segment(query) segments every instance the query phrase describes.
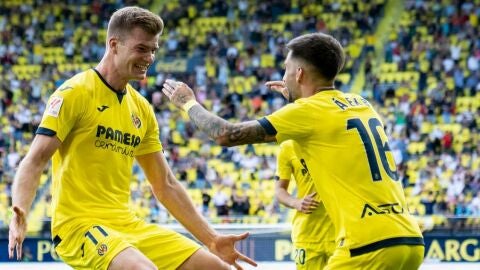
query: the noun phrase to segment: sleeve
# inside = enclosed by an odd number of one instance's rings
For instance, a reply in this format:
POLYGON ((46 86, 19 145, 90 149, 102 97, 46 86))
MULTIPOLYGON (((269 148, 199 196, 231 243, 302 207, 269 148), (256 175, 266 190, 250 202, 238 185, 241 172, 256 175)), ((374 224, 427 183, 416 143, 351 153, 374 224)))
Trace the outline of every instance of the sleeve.
POLYGON ((280 109, 272 114, 258 121, 262 124, 262 126, 266 127, 265 122, 266 121, 272 126, 276 134, 269 134, 272 135, 276 135, 276 139, 279 143, 290 139, 297 140, 301 140, 311 135, 314 123, 309 123, 313 120, 309 119, 312 114, 308 112, 308 108, 301 103, 293 103, 285 106, 280 109))
POLYGON ((160 151, 164 150, 163 149, 160 140, 158 123, 155 116, 153 109, 148 102, 145 101, 144 105, 146 117, 143 119, 146 119, 146 132, 139 146, 136 150, 135 155, 142 155, 160 151))
POLYGON ((292 153, 289 153, 289 148, 286 144, 286 142, 285 142, 280 145, 279 150, 277 157, 277 165, 276 174, 277 180, 290 180, 293 170, 291 162, 292 153))
MULTIPOLYGON (((36 134, 41 134, 49 136, 56 136, 63 142, 77 122, 77 121, 84 111, 84 105, 82 96, 79 94, 79 90, 69 86, 66 90, 57 90, 50 96, 39 127, 36 132, 36 134)), ((62 85, 59 89, 66 89, 62 85)))

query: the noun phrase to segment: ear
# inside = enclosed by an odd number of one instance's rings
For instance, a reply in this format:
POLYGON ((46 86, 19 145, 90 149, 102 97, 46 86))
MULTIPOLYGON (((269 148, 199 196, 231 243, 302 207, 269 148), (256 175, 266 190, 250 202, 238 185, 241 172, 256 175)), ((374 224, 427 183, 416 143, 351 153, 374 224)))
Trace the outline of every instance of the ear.
POLYGON ((305 73, 304 69, 302 67, 298 67, 296 71, 296 82, 299 83, 304 79, 305 73))
POLYGON ((113 37, 111 37, 108 41, 108 46, 109 50, 110 50, 115 54, 116 54, 118 50, 118 46, 119 40, 117 38, 113 37))

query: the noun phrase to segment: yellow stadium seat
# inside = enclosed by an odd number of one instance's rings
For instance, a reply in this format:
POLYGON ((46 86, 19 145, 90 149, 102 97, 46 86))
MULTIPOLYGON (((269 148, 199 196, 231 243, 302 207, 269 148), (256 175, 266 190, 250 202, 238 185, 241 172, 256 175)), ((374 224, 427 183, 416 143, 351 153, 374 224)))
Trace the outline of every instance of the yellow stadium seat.
POLYGON ((201 142, 200 141, 198 138, 190 138, 188 142, 188 148, 193 151, 199 151, 200 149, 201 142))
POLYGON ((185 143, 185 142, 183 138, 179 132, 175 130, 172 133, 172 139, 173 143, 180 145, 186 144, 185 143))
POLYGON ((260 62, 260 66, 263 68, 274 67, 274 59, 273 55, 269 54, 262 54, 261 57, 260 62))

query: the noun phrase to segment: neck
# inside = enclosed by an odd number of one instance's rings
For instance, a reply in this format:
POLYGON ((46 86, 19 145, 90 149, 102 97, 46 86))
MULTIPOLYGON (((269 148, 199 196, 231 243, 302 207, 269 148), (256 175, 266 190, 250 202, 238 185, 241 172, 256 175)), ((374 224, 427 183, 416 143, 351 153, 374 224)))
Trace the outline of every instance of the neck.
POLYGON ((336 88, 333 85, 331 86, 325 86, 317 87, 315 91, 316 93, 327 90, 333 90, 336 88))
POLYGON ((126 88, 128 81, 123 81, 117 78, 121 78, 122 76, 116 72, 116 69, 110 64, 109 63, 107 59, 102 59, 101 61, 95 68, 101 75, 104 79, 113 89, 114 90, 120 92, 124 92, 126 88))

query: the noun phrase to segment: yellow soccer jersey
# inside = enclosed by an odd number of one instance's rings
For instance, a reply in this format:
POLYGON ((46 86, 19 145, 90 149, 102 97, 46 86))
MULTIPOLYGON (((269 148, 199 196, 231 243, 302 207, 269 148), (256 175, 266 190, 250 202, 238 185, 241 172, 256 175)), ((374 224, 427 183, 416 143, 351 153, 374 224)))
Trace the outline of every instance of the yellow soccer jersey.
MULTIPOLYGON (((302 156, 298 144, 292 140, 281 142, 279 153, 277 157, 277 176, 283 180, 289 180, 293 174, 297 189, 297 193, 296 197, 301 198, 316 191, 311 177, 306 167, 301 164, 305 162, 302 156)), ((292 223, 292 241, 295 243, 320 243, 324 241, 334 241, 334 230, 333 225, 325 210, 322 202, 320 206, 310 214, 305 214, 296 210, 292 223)))
POLYGON ((423 244, 423 239, 417 223, 408 212, 402 187, 397 175, 396 167, 380 117, 366 100, 356 94, 346 94, 336 90, 322 91, 308 98, 303 98, 284 107, 259 121, 269 134, 275 134, 278 142, 294 138, 300 146, 309 171, 313 178, 316 188, 335 227, 337 246, 347 246, 353 257, 382 247, 403 244, 423 244))
POLYGON ((56 136, 62 141, 60 148, 56 151, 52 159, 53 184, 52 189, 52 228, 54 232, 70 221, 85 219, 92 223, 97 218, 107 222, 118 223, 135 217, 128 207, 131 175, 134 157, 162 150, 157 122, 153 110, 146 99, 128 84, 124 93, 116 93, 96 70, 92 69, 73 76, 57 89, 50 98, 37 134, 56 136))

